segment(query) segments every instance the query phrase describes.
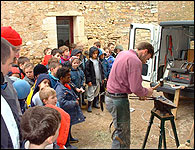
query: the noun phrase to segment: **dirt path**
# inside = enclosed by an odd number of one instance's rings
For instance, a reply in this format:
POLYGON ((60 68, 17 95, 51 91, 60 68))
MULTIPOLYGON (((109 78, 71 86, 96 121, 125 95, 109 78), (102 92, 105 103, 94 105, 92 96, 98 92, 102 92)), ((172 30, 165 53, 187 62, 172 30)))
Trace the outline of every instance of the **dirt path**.
MULTIPOLYGON (((111 134, 109 131, 109 126, 112 120, 112 118, 108 111, 105 108, 105 103, 103 112, 99 109, 92 108, 92 113, 88 113, 86 107, 81 108, 86 117, 86 121, 82 123, 72 126, 72 136, 79 139, 79 143, 72 144, 80 149, 110 149, 112 141, 111 138, 111 134)), ((146 131, 148 126, 151 113, 150 112, 153 107, 153 101, 148 101, 130 100, 130 106, 136 110, 130 114, 131 120, 131 142, 130 149, 141 149, 144 139, 146 131)), ((194 99, 188 99, 180 98, 179 105, 177 113, 177 119, 175 122, 178 136, 180 144, 185 143, 189 134, 192 123, 194 119, 194 99)), ((154 122, 151 128, 146 145, 145 149, 158 149, 158 143, 160 130, 159 126, 160 120, 155 117, 154 122)), ((166 121, 165 126, 166 130, 165 130, 167 149, 173 149, 177 148, 175 142, 173 133, 170 121, 166 121)), ((153 96, 158 96, 163 94, 160 92, 154 92, 153 96)), ((142 83, 147 87, 149 86, 149 82, 142 83)), ((112 126, 111 131, 115 130, 112 126)), ((191 145, 194 146, 193 142, 191 145)), ((190 141, 194 141, 194 137, 193 140, 190 141)))

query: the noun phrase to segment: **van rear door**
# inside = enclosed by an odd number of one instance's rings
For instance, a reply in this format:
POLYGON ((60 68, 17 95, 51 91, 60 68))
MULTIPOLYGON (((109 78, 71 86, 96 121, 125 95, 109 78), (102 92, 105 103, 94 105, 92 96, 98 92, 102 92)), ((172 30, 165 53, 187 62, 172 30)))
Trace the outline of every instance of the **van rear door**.
POLYGON ((129 49, 135 49, 138 43, 145 41, 149 42, 150 43, 154 46, 154 54, 153 59, 149 59, 146 64, 143 64, 142 72, 142 76, 143 80, 148 81, 153 81, 153 82, 157 81, 157 72, 159 56, 160 39, 161 35, 161 28, 159 25, 147 24, 143 24, 133 23, 130 25, 129 44, 129 49))

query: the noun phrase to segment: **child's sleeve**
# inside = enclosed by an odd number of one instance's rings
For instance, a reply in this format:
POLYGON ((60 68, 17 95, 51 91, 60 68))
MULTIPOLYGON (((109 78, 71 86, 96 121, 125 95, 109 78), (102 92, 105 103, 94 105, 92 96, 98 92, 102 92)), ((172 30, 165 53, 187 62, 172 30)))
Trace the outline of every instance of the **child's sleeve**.
POLYGON ((65 110, 68 109, 74 108, 77 104, 75 99, 69 94, 67 93, 68 92, 61 89, 60 91, 60 89, 56 89, 57 99, 61 108, 65 110))
POLYGON ((87 84, 92 81, 90 74, 90 70, 89 61, 89 59, 86 64, 86 68, 85 71, 86 75, 85 73, 86 80, 86 84, 87 84))
POLYGON ((81 70, 80 69, 81 81, 81 87, 84 88, 84 84, 85 78, 84 72, 81 70))

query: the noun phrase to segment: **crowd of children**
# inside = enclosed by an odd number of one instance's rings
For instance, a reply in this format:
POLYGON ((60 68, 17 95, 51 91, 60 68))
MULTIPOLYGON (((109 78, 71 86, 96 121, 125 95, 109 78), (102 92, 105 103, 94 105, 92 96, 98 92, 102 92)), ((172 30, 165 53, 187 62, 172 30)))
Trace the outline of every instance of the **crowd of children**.
POLYGON ((35 66, 32 63, 29 58, 22 56, 18 58, 14 57, 15 63, 12 64, 12 68, 8 74, 9 78, 10 78, 17 93, 22 113, 21 123, 21 127, 24 143, 28 140, 29 143, 28 148, 42 148, 53 143, 53 147, 62 149, 66 148, 71 149, 77 148, 70 144, 80 141, 76 138, 73 138, 71 131, 72 125, 84 122, 86 117, 85 117, 80 106, 87 105, 87 112, 92 112, 92 107, 99 109, 99 100, 104 101, 104 94, 100 94, 105 92, 106 82, 108 80, 110 71, 115 58, 119 52, 123 50, 122 46, 117 44, 115 48, 113 43, 109 43, 108 46, 102 49, 100 42, 95 42, 94 44, 87 53, 83 53, 83 47, 81 43, 76 44, 72 44, 72 48, 65 45, 55 49, 47 48, 44 51, 44 56, 43 61, 35 66), (88 57, 82 54, 89 54, 88 57), (53 114, 53 118, 49 115, 53 114), (51 108, 55 109, 55 111, 50 109, 51 108), (48 129, 50 132, 46 133, 48 129))

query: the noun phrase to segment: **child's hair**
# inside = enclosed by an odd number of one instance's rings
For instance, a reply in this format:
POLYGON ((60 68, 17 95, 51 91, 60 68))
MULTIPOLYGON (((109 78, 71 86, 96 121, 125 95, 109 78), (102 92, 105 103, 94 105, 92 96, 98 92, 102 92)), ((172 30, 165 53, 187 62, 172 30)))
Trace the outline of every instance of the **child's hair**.
POLYGON ((58 48, 61 50, 61 54, 64 53, 65 50, 69 50, 69 47, 68 47, 64 45, 58 48))
POLYGON ((101 48, 101 43, 98 41, 93 44, 95 45, 99 48, 101 48))
POLYGON ((76 56, 72 56, 69 60, 69 61, 72 66, 73 61, 77 59, 79 61, 81 60, 76 56))
POLYGON ((48 67, 49 69, 54 68, 54 69, 59 66, 61 65, 56 57, 52 57, 48 62, 48 67))
POLYGON ((59 80, 61 77, 65 77, 70 71, 70 68, 66 67, 62 67, 58 69, 56 73, 56 76, 59 80))
POLYGON ((51 55, 54 56, 58 53, 62 54, 61 53, 61 50, 56 48, 55 48, 51 51, 51 55))
POLYGON ((45 48, 44 51, 44 55, 46 55, 48 50, 52 48, 45 48))
POLYGON ((48 62, 48 67, 50 63, 54 61, 55 62, 59 62, 57 58, 55 57, 53 57, 49 59, 48 62))
POLYGON ((94 51, 98 51, 98 55, 99 55, 99 51, 97 47, 94 46, 90 48, 89 51, 89 57, 93 57, 92 56, 94 52, 94 51))
POLYGON ((42 101, 42 103, 45 98, 46 100, 50 97, 49 96, 56 94, 56 92, 53 88, 49 87, 45 87, 39 91, 39 94, 40 98, 42 101))
POLYGON ((114 44, 110 42, 109 44, 108 42, 108 46, 109 48, 112 44, 114 47, 114 44))
POLYGON ((16 57, 13 58, 13 63, 19 64, 16 62, 18 62, 18 58, 16 57))
POLYGON ((26 110, 22 116, 21 120, 20 125, 21 132, 23 139, 28 140, 32 144, 40 145, 49 137, 55 135, 61 121, 61 117, 60 113, 56 110, 52 108, 43 106, 35 106, 26 110))
POLYGON ((76 44, 72 43, 71 42, 69 48, 72 49, 74 49, 76 46, 76 44))
POLYGON ((24 56, 22 56, 18 58, 18 67, 21 63, 22 65, 26 62, 30 62, 30 59, 24 56))
POLYGON ((48 73, 48 69, 46 68, 47 67, 41 64, 37 64, 33 69, 34 78, 35 76, 36 78, 39 74, 44 73, 48 73))
POLYGON ((107 48, 109 50, 109 54, 110 53, 113 51, 111 50, 107 47, 104 47, 103 49, 105 52, 107 48))
POLYGON ((32 67, 30 68, 34 68, 34 64, 30 62, 24 65, 24 70, 27 68, 32 67))
POLYGON ((103 50, 105 51, 106 49, 110 49, 108 47, 104 47, 103 50))

